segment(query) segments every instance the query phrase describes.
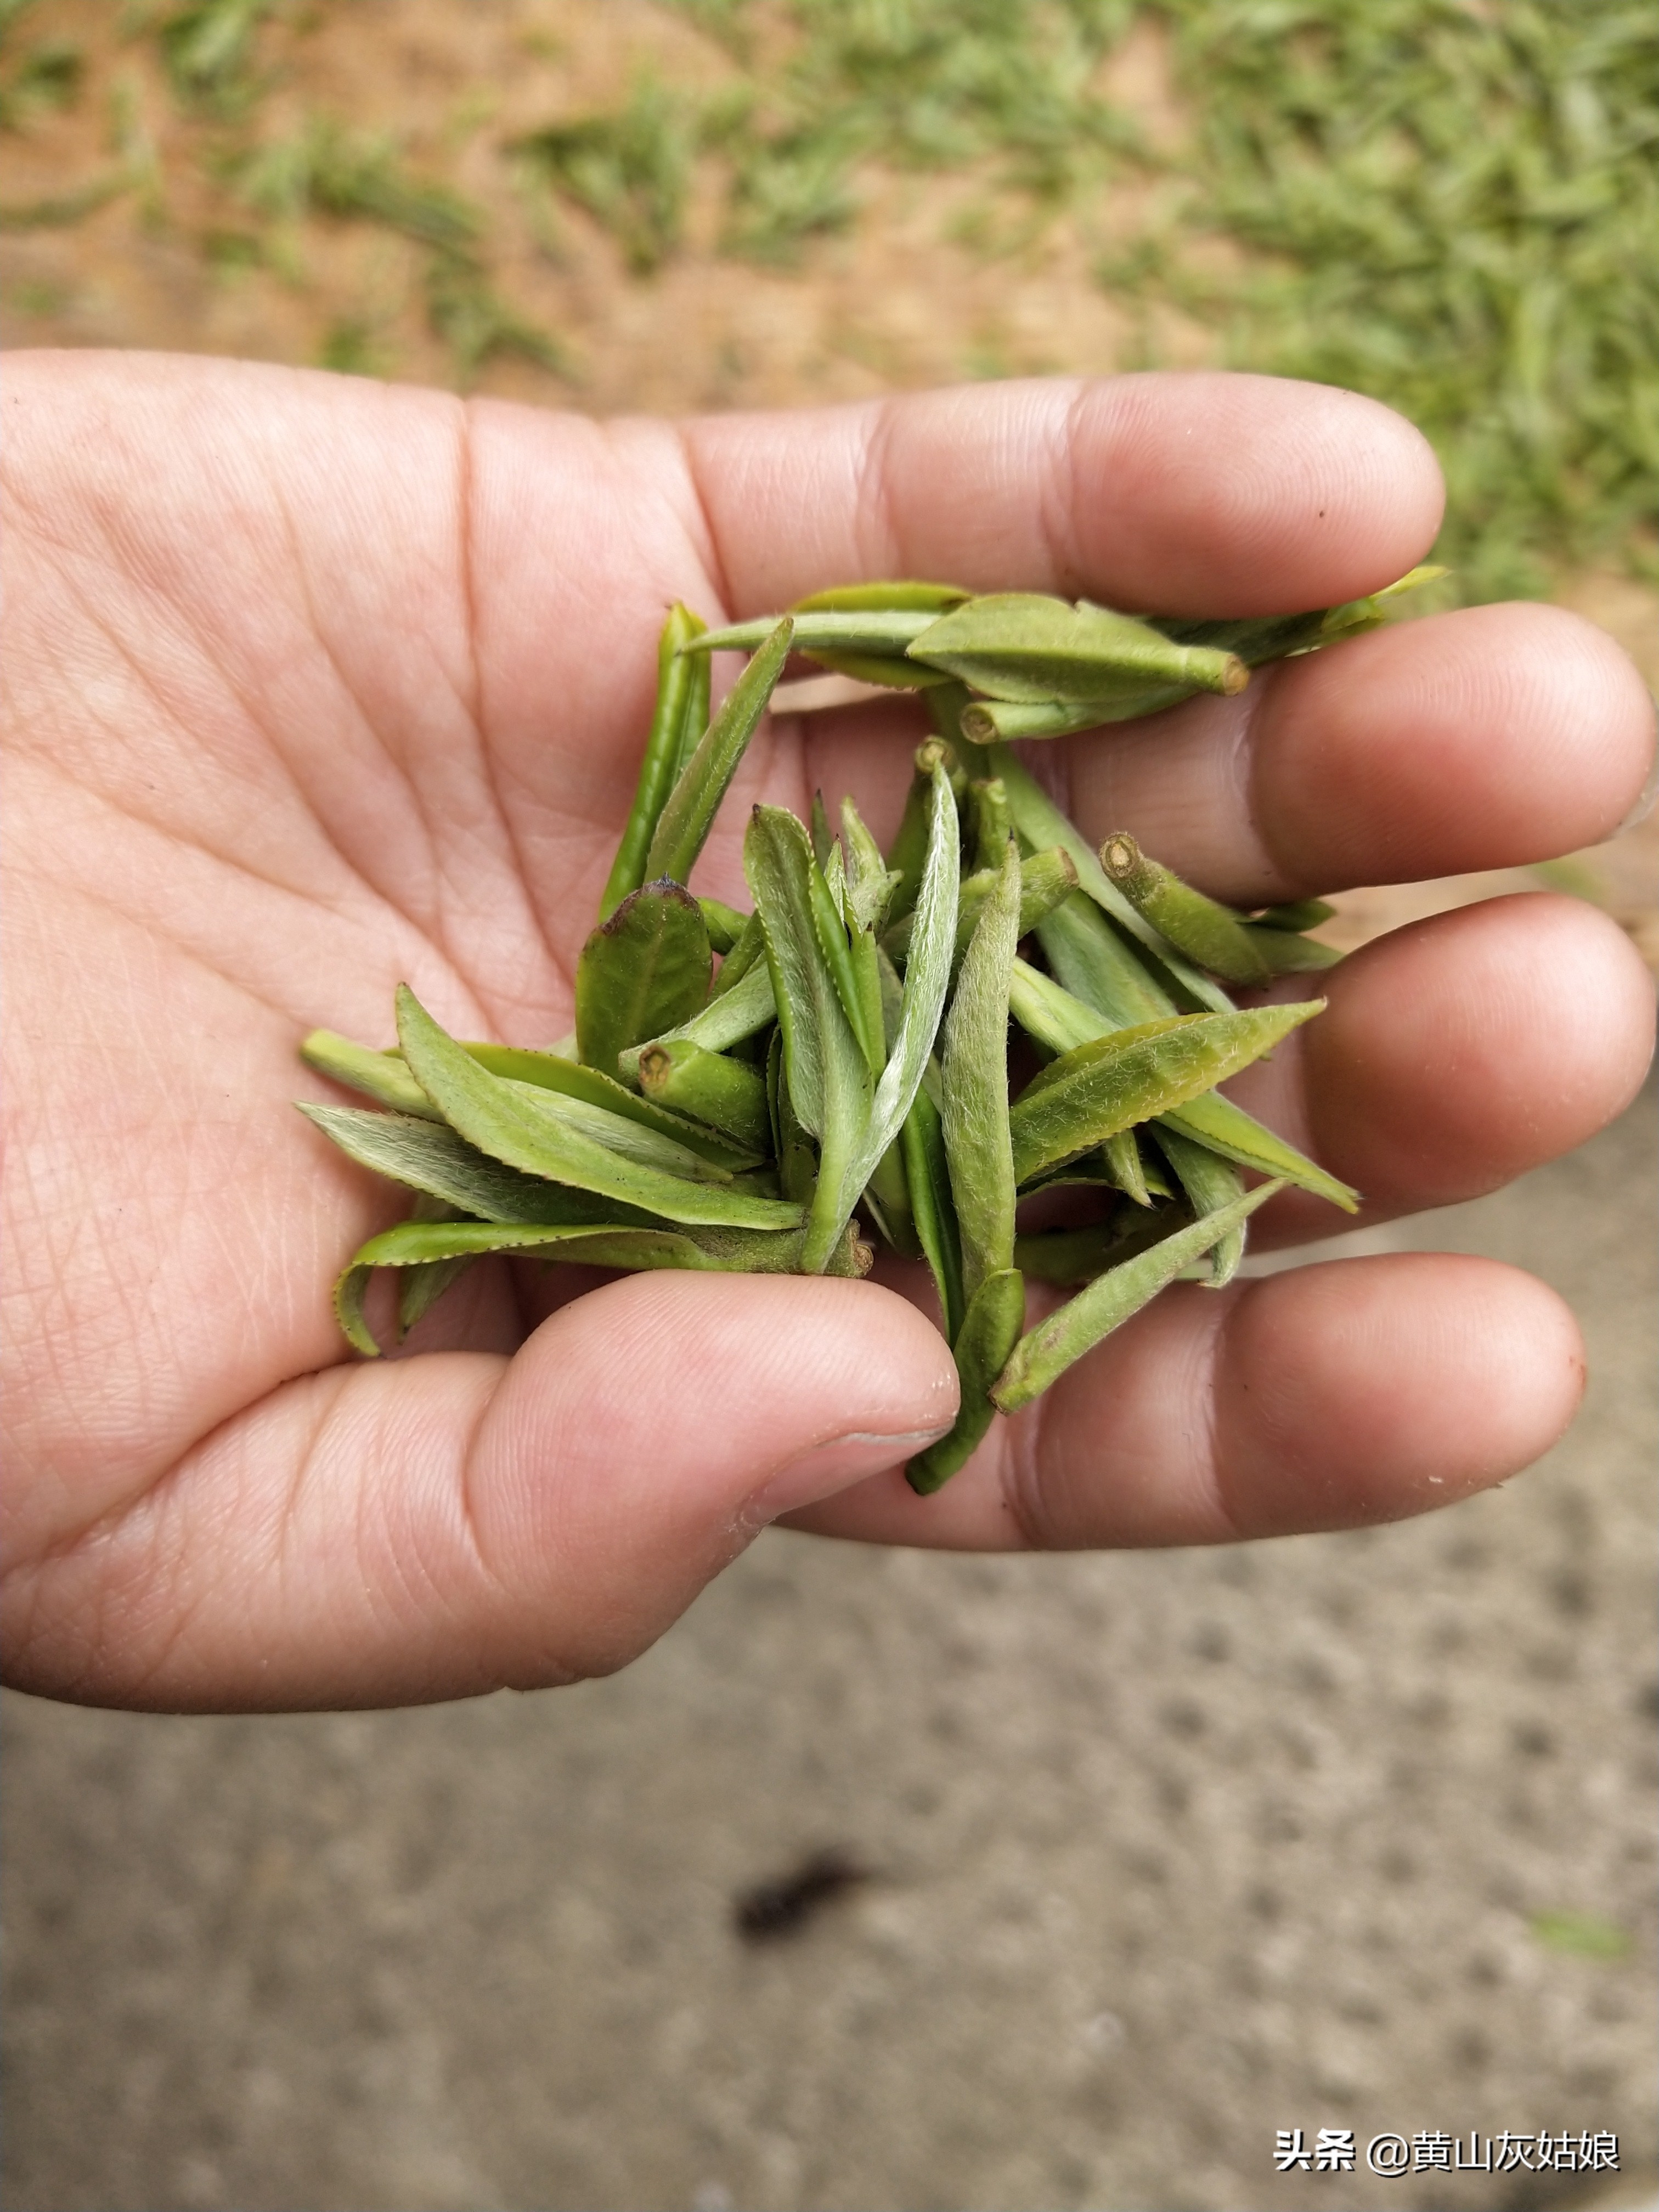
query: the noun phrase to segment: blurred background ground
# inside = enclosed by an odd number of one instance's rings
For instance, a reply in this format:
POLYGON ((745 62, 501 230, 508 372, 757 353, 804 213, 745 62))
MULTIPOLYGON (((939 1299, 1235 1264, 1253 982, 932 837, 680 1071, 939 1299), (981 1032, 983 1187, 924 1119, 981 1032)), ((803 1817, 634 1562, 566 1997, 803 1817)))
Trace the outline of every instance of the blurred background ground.
MULTIPOLYGON (((1213 1555, 1008 1563, 878 1558, 769 1536, 651 1657, 612 1684, 425 1714, 249 1722, 135 1720, 9 1701, 7 2202, 21 2205, 661 2205, 1540 2206, 1601 2201, 1599 2175, 1273 2179, 1275 2128, 1620 2129, 1626 2166, 1652 2175, 1650 1273, 1651 1108, 1511 1194, 1377 1237, 1499 1252, 1558 1282, 1586 1321, 1597 1372, 1589 1412, 1541 1473, 1439 1523, 1213 1555), (750 1953, 730 1933, 729 1892, 824 1841, 858 1850, 878 1875, 792 1945, 750 1953)), ((1442 599, 1532 592, 1580 608, 1659 676, 1659 46, 1647 11, 1609 0, 678 0, 0 1, 0 327, 7 343, 161 345, 471 387, 592 411, 803 404, 968 377, 1224 362, 1348 382, 1401 406, 1434 437, 1452 486, 1442 599)), ((1606 906, 1659 963, 1654 818, 1610 844, 1540 869, 1343 894, 1344 943, 1447 904, 1545 880, 1606 906)))

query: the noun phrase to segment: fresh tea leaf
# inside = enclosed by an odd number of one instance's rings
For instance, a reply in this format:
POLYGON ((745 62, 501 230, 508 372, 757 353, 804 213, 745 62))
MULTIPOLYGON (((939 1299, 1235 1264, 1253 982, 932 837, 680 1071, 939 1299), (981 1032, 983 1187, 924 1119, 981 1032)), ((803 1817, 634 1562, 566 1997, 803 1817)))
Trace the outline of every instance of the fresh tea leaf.
POLYGON ((507 1084, 489 1074, 425 1012, 406 985, 402 985, 397 999, 400 1042, 411 1071, 450 1126, 483 1152, 524 1172, 632 1205, 677 1223, 768 1230, 788 1229, 800 1224, 800 1208, 725 1188, 686 1181, 618 1155, 542 1109, 529 1086, 507 1084))
POLYGON ((953 1429, 908 1463, 905 1476, 911 1488, 921 1495, 932 1494, 964 1465, 986 1434, 996 1409, 989 1391, 1018 1343, 1024 1318, 1024 1280, 1018 1270, 1012 1268, 987 1276, 970 1301, 952 1350, 961 1383, 960 1407, 953 1429))
POLYGON ((1215 1015, 1175 1017, 1106 1036, 1063 1055, 1043 1068, 1015 1101, 1009 1112, 1015 1171, 1020 1183, 1102 1142, 1109 1135, 1176 1109, 1270 1051, 1293 1030, 1323 1010, 1323 1002, 1316 1000, 1215 1015))
POLYGON ((1274 1181, 1257 1187, 1231 1205, 1166 1237, 1139 1255, 1107 1270, 1018 1342, 989 1392, 994 1404, 1005 1413, 1015 1413, 1051 1387, 1064 1371, 1145 1305, 1187 1267, 1239 1227, 1250 1213, 1284 1187, 1274 1181))
MULTIPOLYGON (((792 624, 787 617, 773 627, 729 693, 720 711, 684 765, 664 806, 647 855, 646 872, 649 878, 668 878, 684 884, 706 840, 718 809, 767 707, 790 649, 792 624)), ((700 649, 708 641, 701 635, 688 642, 700 649)))
POLYGON ((630 892, 586 941, 578 964, 575 992, 578 1048, 583 1063, 614 1078, 622 1052, 686 1022, 705 1004, 712 973, 712 954, 706 925, 696 901, 678 882, 664 878, 630 892))
POLYGON ((1003 593, 975 598, 942 616, 908 645, 908 656, 941 670, 990 697, 1014 701, 1104 701, 1119 690, 1139 694, 1155 684, 1229 693, 1243 690, 1249 673, 1236 656, 1203 647, 1178 646, 1144 622, 1082 602, 1074 605, 1036 593, 1003 593))
POLYGON ((1005 846, 1003 866, 980 915, 944 1029, 941 1060, 944 1133, 960 1237, 964 1293, 970 1303, 986 1278, 1012 1267, 1016 1188, 1009 1117, 1007 1043, 1009 988, 1018 937, 1021 872, 1017 848, 1011 838, 1005 846))

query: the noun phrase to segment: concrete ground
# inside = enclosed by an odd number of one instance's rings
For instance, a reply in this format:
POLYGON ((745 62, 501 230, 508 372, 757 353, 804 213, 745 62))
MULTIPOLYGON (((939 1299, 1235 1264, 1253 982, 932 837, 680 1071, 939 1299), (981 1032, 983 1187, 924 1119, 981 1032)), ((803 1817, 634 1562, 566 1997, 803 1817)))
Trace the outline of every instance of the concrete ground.
POLYGON ((1539 1471, 1444 1516, 1383 1530, 1200 1553, 989 1560, 868 1552, 769 1534, 643 1661, 610 1682, 424 1711, 271 1719, 133 1717, 9 1701, 5 2203, 34 2211, 173 2208, 684 2208, 1292 2212, 1305 2207, 1545 2208, 1647 2202, 1655 2193, 1655 2133, 1654 1114, 1650 1098, 1585 1150, 1500 1195, 1366 1240, 1487 1251, 1535 1269, 1572 1300, 1589 1334, 1595 1378, 1582 1420, 1539 1471), (1621 2173, 1365 2173, 1364 2148, 1379 2132, 1540 2130, 1616 2131, 1621 2173), (874 1874, 789 1940, 746 1946, 732 1930, 732 1895, 819 1845, 841 1845, 874 1874), (1361 2172, 1274 2176, 1276 2130, 1352 2127, 1361 2172))

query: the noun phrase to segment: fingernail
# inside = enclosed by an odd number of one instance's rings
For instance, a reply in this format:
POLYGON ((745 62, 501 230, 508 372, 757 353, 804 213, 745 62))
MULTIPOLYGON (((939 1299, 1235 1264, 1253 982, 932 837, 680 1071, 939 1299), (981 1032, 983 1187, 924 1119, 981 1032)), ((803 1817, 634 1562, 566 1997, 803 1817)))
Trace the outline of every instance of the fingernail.
POLYGON ((948 1425, 896 1433, 850 1432, 814 1446, 776 1471, 750 1498, 744 1510, 744 1520, 759 1525, 814 1503, 912 1456, 948 1431, 948 1425))

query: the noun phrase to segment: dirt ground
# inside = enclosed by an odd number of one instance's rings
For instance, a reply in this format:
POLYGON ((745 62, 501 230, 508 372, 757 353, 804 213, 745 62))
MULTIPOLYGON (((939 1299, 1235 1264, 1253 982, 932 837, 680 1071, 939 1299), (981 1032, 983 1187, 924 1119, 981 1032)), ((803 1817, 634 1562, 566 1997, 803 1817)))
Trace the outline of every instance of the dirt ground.
MULTIPOLYGON (((248 1722, 143 1720, 8 1700, 8 2203, 23 2207, 616 2207, 1066 2206, 1220 2212, 1379 2204, 1488 2212, 1634 2203, 1654 2188, 1650 1265, 1628 1225, 1651 1218, 1652 1097, 1583 1154, 1479 1206, 1372 1235, 1374 1246, 1494 1250, 1557 1281, 1587 1322, 1596 1379, 1589 1412, 1540 1473, 1436 1523, 1218 1554, 1011 1563, 874 1556, 769 1536, 652 1656, 613 1683, 426 1713, 248 1722), (1275 2128, 1620 2129, 1622 2176, 1272 2177, 1275 2128), (732 1891, 826 1840, 854 1849, 875 1876, 794 1943, 749 1951, 730 1930, 732 1891)), ((260 130, 279 135, 315 105, 398 134, 410 165, 451 177, 489 214, 489 282, 557 343, 561 372, 510 356, 482 363, 477 389, 595 412, 801 404, 988 374, 1100 372, 1137 360, 1146 337, 1090 281, 1088 240, 1069 229, 992 261, 949 234, 973 182, 884 179, 859 224, 780 270, 724 258, 700 205, 684 251, 643 278, 580 211, 528 212, 499 153, 512 134, 613 98, 640 62, 720 81, 720 49, 645 0, 356 0, 315 10, 261 106, 260 130)), ((207 162, 223 126, 182 113, 110 0, 43 0, 28 23, 88 52, 80 100, 0 139, 0 209, 39 205, 122 167, 139 182, 77 220, 0 229, 0 326, 5 343, 180 348, 453 382, 457 362, 426 317, 420 248, 382 227, 306 218, 272 264, 207 162)), ((1332 934, 1350 945, 1424 913, 1546 880, 1607 907, 1659 969, 1659 817, 1550 867, 1344 892, 1332 934)), ((1611 572, 1564 580, 1558 595, 1614 634, 1659 688, 1659 593, 1611 572)), ((1138 40, 1112 66, 1158 131, 1176 127, 1157 44, 1138 40)), ((1206 333, 1166 318, 1153 336, 1173 365, 1207 360, 1206 333)))

